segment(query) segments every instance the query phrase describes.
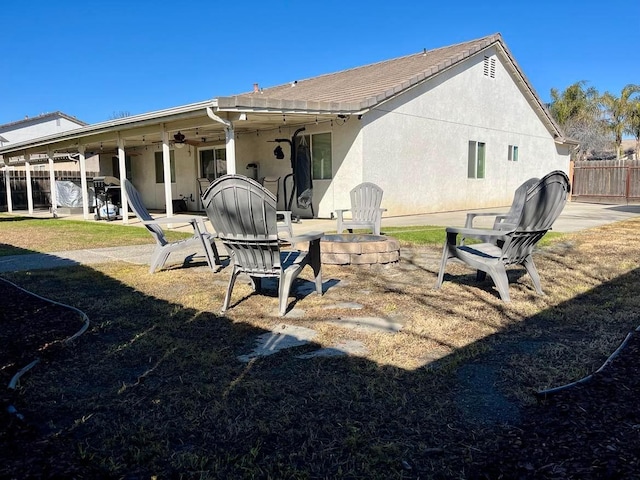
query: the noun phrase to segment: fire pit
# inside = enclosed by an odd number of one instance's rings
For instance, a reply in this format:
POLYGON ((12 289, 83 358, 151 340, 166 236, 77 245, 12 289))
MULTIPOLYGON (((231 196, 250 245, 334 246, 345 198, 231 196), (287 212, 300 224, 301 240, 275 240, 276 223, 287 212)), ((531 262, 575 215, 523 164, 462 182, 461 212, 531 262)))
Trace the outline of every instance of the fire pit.
POLYGON ((320 243, 321 247, 321 259, 324 264, 346 265, 350 264, 359 265, 384 264, 398 262, 400 257, 400 248, 398 240, 393 238, 379 235, 359 234, 332 234, 323 236, 320 243))

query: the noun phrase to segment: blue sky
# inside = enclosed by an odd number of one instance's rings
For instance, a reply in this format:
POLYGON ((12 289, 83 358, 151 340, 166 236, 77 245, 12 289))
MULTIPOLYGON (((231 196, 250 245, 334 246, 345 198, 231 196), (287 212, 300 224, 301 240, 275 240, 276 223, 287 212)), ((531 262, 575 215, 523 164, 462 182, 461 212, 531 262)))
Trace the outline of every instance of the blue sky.
POLYGON ((30 2, 5 2, 0 12, 2 56, 0 124, 59 110, 89 123, 104 122, 120 112, 138 114, 251 90, 254 82, 266 87, 452 44, 500 32, 519 65, 544 102, 550 100, 550 88, 562 89, 582 79, 602 93, 607 90, 617 95, 627 83, 640 83, 640 64, 637 51, 640 46, 640 0, 533 1, 388 2, 353 0, 262 1, 244 0, 229 2, 199 0, 178 2, 124 0, 34 0, 30 2))

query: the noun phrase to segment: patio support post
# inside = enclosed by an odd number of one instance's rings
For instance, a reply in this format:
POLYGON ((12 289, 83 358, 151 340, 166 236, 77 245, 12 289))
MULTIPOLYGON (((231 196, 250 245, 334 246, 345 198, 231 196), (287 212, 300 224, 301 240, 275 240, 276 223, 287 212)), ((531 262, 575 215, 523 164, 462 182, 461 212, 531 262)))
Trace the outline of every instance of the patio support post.
POLYGON ((206 110, 208 116, 213 120, 224 125, 225 132, 226 146, 227 174, 236 174, 237 169, 236 168, 235 139, 235 135, 232 122, 224 119, 215 114, 211 107, 207 107, 206 110))
POLYGON ((47 153, 48 159, 49 168, 50 190, 51 212, 53 217, 57 219, 57 193, 55 179, 54 153, 50 151, 47 153))
MULTIPOLYGON (((124 144, 124 139, 120 136, 119 132, 117 141, 118 145, 118 155, 120 175, 120 185, 124 188, 124 181, 126 178, 126 166, 124 144)), ((128 211, 128 201, 126 195, 121 195, 122 220, 123 224, 129 224, 128 211)))
POLYGON ((7 211, 10 213, 14 212, 13 211, 12 199, 11 190, 11 184, 9 176, 10 172, 8 164, 7 166, 6 164, 4 168, 5 174, 6 193, 7 199, 7 211))
POLYGON ((26 153, 25 158, 25 168, 26 178, 27 196, 28 212, 31 216, 33 213, 33 196, 31 180, 31 174, 30 155, 26 153))
POLYGON ((163 160, 164 185, 165 189, 165 200, 167 217, 173 217, 173 208, 171 186, 170 152, 169 141, 169 136, 164 123, 161 125, 163 160))
POLYGON ((89 194, 86 175, 86 160, 85 153, 86 149, 84 145, 80 145, 78 148, 79 157, 78 157, 81 176, 82 203, 83 205, 83 216, 84 220, 90 220, 89 211, 89 194))
POLYGON ((236 166, 235 143, 235 135, 233 126, 232 125, 225 127, 226 141, 227 174, 236 174, 236 166))

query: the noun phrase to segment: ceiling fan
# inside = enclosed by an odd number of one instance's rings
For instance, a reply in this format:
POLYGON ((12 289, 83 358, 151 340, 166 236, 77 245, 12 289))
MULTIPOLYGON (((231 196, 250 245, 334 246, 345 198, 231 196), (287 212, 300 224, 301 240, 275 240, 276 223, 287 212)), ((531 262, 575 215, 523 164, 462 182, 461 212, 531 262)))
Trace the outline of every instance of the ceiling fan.
POLYGON ((200 142, 192 140, 188 140, 185 135, 180 132, 182 131, 179 131, 173 136, 174 140, 174 146, 179 149, 184 147, 186 145, 199 145, 200 142))

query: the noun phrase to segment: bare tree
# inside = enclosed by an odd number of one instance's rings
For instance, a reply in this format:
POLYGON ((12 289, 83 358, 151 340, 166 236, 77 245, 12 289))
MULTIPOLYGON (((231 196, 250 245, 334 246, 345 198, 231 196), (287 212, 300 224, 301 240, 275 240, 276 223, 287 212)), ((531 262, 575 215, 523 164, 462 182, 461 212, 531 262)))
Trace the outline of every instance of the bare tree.
POLYGON ((113 120, 128 117, 132 114, 128 111, 124 111, 122 110, 117 112, 115 111, 111 114, 108 120, 113 120))
POLYGON ((590 154, 601 155, 605 152, 611 150, 614 143, 609 132, 606 128, 605 124, 599 119, 595 117, 577 116, 567 120, 562 127, 566 135, 579 142, 579 146, 573 154, 575 160, 585 160, 590 154))
POLYGON ((601 118, 600 97, 597 90, 592 87, 586 88, 586 81, 580 81, 571 85, 561 92, 555 89, 551 90, 552 101, 549 105, 549 110, 566 135, 580 142, 579 148, 571 155, 575 159, 581 160, 586 158, 589 152, 606 150, 611 144, 611 139, 601 118))

